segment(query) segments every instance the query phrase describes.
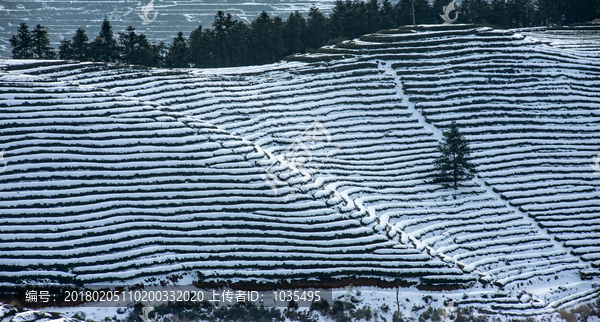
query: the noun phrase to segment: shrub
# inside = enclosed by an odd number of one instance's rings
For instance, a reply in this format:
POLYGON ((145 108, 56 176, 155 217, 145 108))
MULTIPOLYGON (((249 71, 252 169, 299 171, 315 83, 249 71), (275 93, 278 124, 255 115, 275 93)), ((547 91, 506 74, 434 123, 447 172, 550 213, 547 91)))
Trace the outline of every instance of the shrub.
POLYGON ((313 311, 298 311, 295 309, 287 309, 285 310, 284 311, 284 316, 291 321, 296 322, 317 322, 318 318, 314 316, 313 311))
POLYGON ((401 312, 395 311, 393 314, 392 318, 392 322, 403 322, 405 321, 401 312))
POLYGON ((383 313, 388 313, 390 309, 388 305, 385 303, 383 304, 382 304, 381 308, 380 308, 383 313))
POLYGON ((591 317, 595 317, 600 318, 600 298, 598 298, 595 303, 581 305, 570 310, 560 310, 558 313, 560 314, 561 318, 568 322, 587 322, 591 317))
MULTIPOLYGON (((191 306, 184 307, 169 305, 163 305, 156 307, 154 312, 157 320, 186 321, 216 321, 257 322, 272 322, 285 320, 282 315, 280 310, 276 308, 272 308, 258 307, 250 302, 237 304, 232 306, 224 306, 216 308, 209 302, 205 301, 191 306)), ((139 322, 139 315, 142 314, 143 305, 139 303, 134 305, 134 309, 125 320, 127 322, 139 322)), ((309 319, 300 319, 297 321, 308 322, 317 322, 309 319)))
POLYGON ((357 310, 356 311, 353 315, 354 318, 359 319, 364 319, 368 321, 370 321, 373 316, 370 306, 366 305, 363 306, 363 307, 357 310))
POLYGON ((314 302, 312 303, 310 307, 310 311, 317 311, 324 315, 329 311, 330 304, 329 304, 327 300, 323 299, 320 300, 322 301, 314 302))

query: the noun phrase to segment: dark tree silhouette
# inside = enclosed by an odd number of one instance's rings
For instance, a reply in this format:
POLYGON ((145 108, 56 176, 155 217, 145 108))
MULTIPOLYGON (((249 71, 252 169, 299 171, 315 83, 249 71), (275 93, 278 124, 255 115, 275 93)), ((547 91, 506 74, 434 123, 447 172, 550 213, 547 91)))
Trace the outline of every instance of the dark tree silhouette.
POLYGON ((231 66, 240 66, 249 64, 249 41, 250 29, 248 25, 240 21, 236 21, 232 29, 230 38, 231 44, 230 48, 231 66))
MULTIPOLYGON (((119 32, 119 43, 115 39, 110 22, 105 18, 99 35, 90 43, 84 30, 80 28, 71 40, 63 39, 59 45, 59 58, 65 59, 89 60, 135 64, 160 67, 225 67, 273 63, 293 54, 314 51, 327 44, 334 44, 383 29, 392 29, 413 24, 413 3, 416 24, 442 23, 443 6, 449 5, 449 0, 396 0, 393 5, 391 0, 336 0, 332 14, 327 17, 313 6, 305 17, 297 12, 292 13, 286 21, 263 12, 250 23, 234 20, 231 14, 219 10, 210 28, 197 27, 186 39, 181 32, 168 47, 164 43, 150 44, 145 35, 131 27, 119 32)), ((510 28, 544 25, 566 24, 591 21, 600 15, 600 0, 463 0, 451 17, 458 14, 457 23, 487 24, 493 27, 510 28)), ((54 57, 47 38, 47 29, 39 25, 31 33, 24 22, 10 40, 14 58, 27 59, 46 59, 54 57)))
POLYGON ((48 33, 48 28, 41 26, 39 23, 34 29, 31 36, 33 45, 33 53, 35 58, 40 59, 56 59, 56 53, 54 49, 51 45, 48 33))
POLYGON ((210 63, 214 61, 212 58, 212 53, 208 50, 211 46, 212 37, 212 33, 210 29, 204 29, 201 25, 194 29, 191 33, 189 39, 190 61, 193 67, 216 67, 210 63))
MULTIPOLYGON (((394 7, 395 11, 395 19, 398 26, 403 25, 413 25, 413 0, 399 0, 394 7)), ((415 18, 415 22, 417 25, 422 24, 428 24, 434 21, 438 22, 438 20, 432 20, 431 13, 431 7, 427 0, 415 0, 414 3, 415 18)))
POLYGON ((71 42, 71 48, 73 57, 70 58, 81 61, 85 61, 90 59, 90 46, 89 39, 83 28, 78 28, 71 42))
POLYGON ((137 39, 138 37, 133 26, 129 26, 125 32, 118 32, 119 38, 119 47, 121 55, 121 60, 125 63, 131 64, 135 64, 137 60, 137 53, 138 41, 137 39))
POLYGON ((306 30, 306 21, 298 11, 290 14, 284 25, 283 34, 283 40, 285 51, 285 55, 289 55, 297 53, 302 53, 305 47, 303 43, 303 37, 306 30))
POLYGON ((59 52, 58 56, 60 60, 61 59, 65 60, 72 59, 73 54, 71 46, 71 41, 65 38, 61 39, 63 40, 60 40, 58 48, 59 52))
POLYGON ((10 38, 10 42, 12 49, 12 57, 15 59, 30 59, 34 58, 33 44, 33 40, 27 24, 25 23, 21 23, 18 28, 17 33, 10 38))
POLYGON ((232 43, 233 35, 233 30, 236 22, 232 18, 231 14, 226 14, 222 11, 218 11, 213 23, 212 36, 215 39, 212 43, 212 47, 214 51, 213 58, 215 60, 215 65, 220 66, 231 66, 232 56, 232 48, 237 44, 232 43))
POLYGON ((330 37, 329 32, 328 19, 320 12, 318 8, 314 6, 310 8, 308 15, 306 35, 304 43, 306 47, 315 50, 326 44, 330 37))
POLYGON ((76 32, 76 33, 71 40, 65 39, 61 39, 59 46, 59 59, 73 59, 81 61, 85 61, 90 60, 90 46, 89 39, 84 29, 80 27, 76 32))
POLYGON ((101 29, 99 34, 91 44, 91 51, 95 60, 99 61, 108 62, 115 62, 119 57, 118 45, 113 32, 112 27, 109 21, 105 18, 102 24, 101 29))
POLYGON ((167 48, 166 44, 162 41, 161 41, 157 44, 153 44, 151 45, 152 53, 152 62, 151 64, 146 66, 164 67, 166 64, 167 48))
POLYGON ((251 64, 263 64, 270 63, 282 58, 284 51, 282 38, 283 20, 278 17, 272 18, 264 10, 251 24, 251 49, 252 55, 251 64))
POLYGON ((178 32, 177 37, 174 38, 173 41, 169 47, 167 55, 166 60, 167 67, 182 68, 189 67, 188 40, 183 36, 183 32, 178 32))
POLYGON ((394 17, 395 16, 394 7, 390 0, 383 0, 381 6, 379 15, 380 21, 380 29, 391 29, 399 27, 394 17))
POLYGON ((137 34, 134 27, 130 26, 123 32, 119 32, 119 45, 121 61, 125 63, 150 66, 153 62, 153 54, 152 47, 144 34, 137 34))
POLYGON ((459 6, 458 5, 458 10, 461 17, 461 22, 465 23, 487 23, 490 13, 490 9, 489 5, 486 0, 463 0, 459 6))
POLYGON ((566 24, 570 24, 578 22, 586 22, 592 20, 600 16, 600 1, 596 0, 536 0, 536 6, 545 25, 552 25, 556 24, 561 25, 566 24))
POLYGON ((471 151, 467 141, 464 138, 455 122, 452 122, 449 129, 443 133, 444 137, 443 142, 439 145, 438 149, 441 155, 435 159, 436 176, 433 181, 435 183, 440 183, 447 187, 453 186, 455 190, 458 189, 458 183, 464 181, 472 179, 475 173, 475 165, 470 162, 470 155, 471 151))

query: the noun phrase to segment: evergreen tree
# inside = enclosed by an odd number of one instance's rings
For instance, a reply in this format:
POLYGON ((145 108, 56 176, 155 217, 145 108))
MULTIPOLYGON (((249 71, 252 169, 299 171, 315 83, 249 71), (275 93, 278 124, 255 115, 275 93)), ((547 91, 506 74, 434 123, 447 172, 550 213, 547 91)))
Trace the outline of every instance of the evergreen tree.
POLYGON ((390 29, 397 28, 398 26, 396 22, 395 17, 394 7, 390 1, 391 0, 384 0, 381 6, 379 15, 380 19, 380 28, 383 29, 390 29))
POLYGON ((56 59, 56 53, 50 43, 47 27, 42 27, 39 23, 34 29, 31 36, 33 44, 33 49, 34 57, 40 59, 56 59))
POLYGON ((75 34, 71 40, 64 39, 60 41, 59 48, 59 59, 73 59, 81 61, 86 61, 90 60, 90 46, 89 39, 84 29, 80 27, 77 30, 75 34))
POLYGON ((492 0, 490 4, 490 11, 488 17, 488 22, 494 26, 502 27, 503 28, 507 26, 509 18, 507 14, 507 7, 506 0, 492 0))
POLYGON ((565 15, 566 17, 566 23, 570 24, 575 23, 579 23, 591 21, 598 17, 596 13, 600 8, 598 7, 600 4, 597 0, 573 0, 567 2, 565 15))
MULTIPOLYGON (((413 25, 413 5, 412 0, 400 0, 395 7, 395 20, 398 25, 413 25)), ((414 3, 415 18, 415 22, 417 25, 430 23, 432 21, 431 14, 431 8, 427 0, 415 0, 414 3)))
POLYGON ((281 60, 284 56, 284 51, 285 49, 283 43, 283 31, 284 23, 282 18, 278 16, 274 16, 272 20, 273 22, 272 29, 271 33, 273 42, 271 50, 270 58, 269 63, 275 62, 281 60))
MULTIPOLYGON (((432 9, 431 5, 430 5, 428 0, 414 0, 415 19, 417 24, 429 24, 437 22, 437 20, 433 20, 431 15, 432 9)), ((411 22, 412 25, 412 19, 411 22)))
POLYGON ((537 5, 540 17, 542 18, 546 25, 566 25, 576 23, 581 23, 590 21, 597 17, 600 12, 600 1, 594 0, 537 0, 536 6, 537 5))
POLYGON ((283 41, 285 49, 285 55, 289 55, 297 53, 302 53, 305 47, 303 41, 303 37, 306 30, 306 21, 298 11, 290 14, 284 25, 283 32, 283 41))
POLYGON ((329 25, 332 38, 342 38, 346 39, 358 37, 366 33, 370 32, 370 23, 372 23, 374 28, 379 28, 378 15, 378 6, 377 1, 371 2, 368 4, 363 1, 354 0, 354 1, 347 0, 345 1, 339 0, 335 2, 335 6, 329 19, 330 21, 329 25))
POLYGON ((309 9, 307 24, 306 35, 304 43, 307 48, 313 49, 317 49, 326 44, 330 37, 329 32, 328 19, 320 12, 318 8, 313 6, 309 9))
POLYGON ((249 47, 249 38, 250 30, 247 24, 239 21, 236 21, 232 29, 231 35, 230 39, 232 44, 230 48, 231 52, 231 66, 239 66, 246 65, 250 64, 249 47))
POLYGON ((28 25, 25 23, 21 23, 17 31, 17 34, 12 36, 10 39, 10 43, 12 48, 12 58, 17 59, 30 59, 34 58, 34 46, 32 37, 30 33, 28 25))
POLYGON ((153 51, 152 46, 148 40, 145 34, 137 34, 137 42, 135 58, 133 62, 135 64, 147 66, 149 67, 154 66, 154 62, 153 51))
MULTIPOLYGON (((507 0, 505 6, 505 13, 507 18, 501 26, 505 28, 518 28, 530 26, 534 13, 533 14, 534 9, 533 4, 530 0, 507 0)), ((489 15, 492 16, 494 7, 492 7, 489 15)))
POLYGON ((71 47, 71 41, 65 38, 63 38, 59 43, 59 55, 58 53, 59 59, 66 60, 72 59, 73 55, 73 53, 71 47))
POLYGON ((113 32, 112 27, 110 23, 106 17, 102 24, 101 29, 99 34, 91 44, 91 51, 93 54, 93 58, 98 61, 109 62, 115 62, 119 57, 119 50, 118 45, 113 32))
POLYGON ((563 15, 559 15, 562 10, 560 7, 564 5, 562 1, 552 0, 537 0, 537 4, 538 12, 541 18, 544 25, 549 26, 559 23, 561 23, 564 19, 563 15))
POLYGON ((90 53, 90 46, 89 39, 84 29, 80 27, 77 30, 70 43, 72 54, 71 59, 75 59, 81 61, 87 61, 91 60, 90 53))
POLYGON ((468 143, 460 132, 454 120, 448 130, 443 133, 444 139, 438 149, 441 155, 433 161, 437 172, 433 182, 440 183, 448 187, 453 186, 456 191, 459 182, 469 180, 473 178, 475 171, 475 165, 470 162, 470 155, 471 151, 468 143))
MULTIPOLYGON (((369 14, 367 5, 364 1, 354 0, 351 4, 349 15, 347 20, 349 25, 346 29, 348 38, 352 39, 353 38, 359 37, 369 32, 369 14)), ((375 6, 377 7, 377 2, 375 2, 375 6)), ((374 12, 377 12, 376 8, 374 12)))
POLYGON ((148 66, 161 67, 167 66, 166 65, 167 47, 163 41, 161 41, 157 44, 153 44, 150 46, 151 50, 151 56, 152 62, 148 66))
POLYGON ((267 12, 263 11, 251 24, 251 34, 252 64, 263 64, 270 63, 282 58, 284 47, 283 49, 282 35, 283 23, 280 17, 276 17, 273 19, 269 16, 267 12))
POLYGON ((130 64, 134 64, 137 59, 136 55, 137 55, 136 51, 137 47, 137 36, 135 32, 135 29, 132 25, 126 28, 125 32, 118 32, 119 38, 118 36, 119 42, 119 47, 121 55, 121 61, 130 64))
POLYGON ((189 59, 192 66, 197 68, 202 67, 215 67, 212 63, 213 61, 210 50, 211 42, 212 38, 211 34, 211 30, 204 29, 200 24, 198 27, 191 32, 189 39, 189 49, 190 55, 189 59))
POLYGON ((218 12, 212 25, 213 27, 213 31, 212 36, 214 37, 214 41, 212 42, 213 58, 215 61, 215 65, 220 67, 231 66, 232 54, 232 48, 238 44, 232 44, 232 34, 235 23, 229 13, 225 15, 223 11, 218 11, 218 12))
MULTIPOLYGON (((378 0, 336 0, 331 16, 325 17, 316 6, 311 7, 306 20, 299 12, 292 13, 285 22, 279 17, 272 18, 264 11, 250 24, 233 20, 232 16, 221 11, 217 13, 211 29, 204 29, 200 26, 190 34, 189 42, 180 34, 168 48, 164 43, 150 44, 145 35, 136 33, 132 26, 119 33, 118 44, 114 36, 110 22, 104 18, 100 33, 91 44, 83 28, 79 28, 73 38, 60 40, 59 57, 63 59, 91 60, 113 62, 119 59, 126 63, 150 66, 195 67, 221 67, 271 63, 291 54, 314 50, 326 44, 353 38, 382 29, 391 29, 412 24, 413 0, 400 0, 393 6, 391 0, 383 0, 380 5, 378 0)), ((538 25, 559 25, 591 21, 600 15, 600 0, 462 0, 457 10, 461 23, 473 23, 488 24, 502 28, 514 28, 538 25)), ((51 59, 56 55, 50 45, 47 28, 37 25, 32 32, 23 22, 10 40, 13 57, 20 59, 51 59)), ((428 5, 430 0, 414 0, 416 24, 442 23, 439 16, 450 0, 433 0, 433 6, 428 5)))
POLYGON ((367 33, 376 31, 380 30, 381 26, 379 10, 379 5, 377 0, 369 0, 366 6, 366 11, 367 15, 366 20, 366 27, 367 33))
POLYGON ((458 7, 461 17, 461 21, 469 23, 486 24, 490 13, 490 4, 485 0, 463 0, 458 7))
POLYGON ((123 32, 119 32, 119 47, 121 55, 121 61, 125 63, 139 65, 152 66, 153 62, 151 45, 144 34, 137 34, 134 27, 130 26, 123 32))
POLYGON ((350 0, 346 0, 345 2, 341 0, 336 0, 335 5, 329 17, 329 21, 328 25, 331 38, 337 38, 344 37, 347 32, 349 28, 348 18, 351 4, 350 0))
POLYGON ((188 40, 183 36, 183 32, 178 32, 177 37, 174 38, 173 41, 169 47, 167 55, 166 60, 167 67, 180 68, 184 68, 189 67, 189 53, 188 40))
POLYGON ((272 38, 270 35, 272 27, 272 20, 264 10, 251 24, 251 49, 252 53, 251 64, 264 64, 270 62, 270 57, 269 53, 272 46, 272 38))

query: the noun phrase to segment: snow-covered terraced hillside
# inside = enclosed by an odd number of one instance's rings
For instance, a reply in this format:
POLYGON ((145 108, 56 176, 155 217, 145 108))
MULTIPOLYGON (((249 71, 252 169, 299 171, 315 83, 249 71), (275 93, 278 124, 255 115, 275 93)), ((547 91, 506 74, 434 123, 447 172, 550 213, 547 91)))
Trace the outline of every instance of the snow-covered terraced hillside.
POLYGON ((319 53, 297 56, 295 62, 256 67, 209 70, 146 70, 71 63, 19 67, 3 76, 3 127, 10 128, 0 139, 8 166, 0 181, 7 193, 0 205, 9 212, 2 227, 4 275, 37 274, 25 271, 24 263, 43 263, 46 276, 55 268, 69 278, 109 278, 112 267, 123 268, 132 276, 173 272, 191 268, 211 277, 313 277, 317 274, 412 278, 427 288, 468 287, 499 292, 492 297, 465 298, 459 304, 482 304, 490 313, 537 314, 596 297, 600 248, 600 177, 589 167, 600 146, 599 110, 600 60, 583 51, 552 46, 509 32, 458 25, 409 27, 373 34, 321 49, 319 53), (433 162, 443 130, 452 121, 459 123, 471 144, 480 176, 455 191, 429 183, 434 173, 433 162), (311 146, 306 164, 296 167, 280 158, 317 124, 329 133, 328 139, 311 146), (282 184, 275 191, 263 180, 271 171, 282 184), (70 243, 82 244, 69 253, 56 251, 70 243), (81 265, 72 270, 59 265, 72 262, 81 265), (30 139, 51 141, 46 144, 28 143, 30 139), (530 297, 517 296, 523 291, 532 292, 530 297), (63 94, 49 87, 67 88, 63 94), (83 254, 83 247, 99 254, 83 254))
POLYGON ((289 277, 312 278, 355 275, 369 277, 399 276, 406 278, 440 274, 461 274, 459 269, 414 249, 395 247, 397 243, 309 195, 281 188, 277 197, 262 178, 268 158, 258 146, 198 118, 165 111, 106 89, 113 80, 187 79, 184 74, 171 72, 152 72, 131 68, 115 68, 92 64, 66 64, 58 66, 31 68, 0 76, 0 144, 7 167, 0 177, 0 274, 2 282, 47 278, 65 282, 121 280, 147 275, 165 275, 172 272, 199 271, 207 278, 274 279, 289 277))
MULTIPOLYGON (((420 28, 422 32, 414 34, 408 28, 368 36, 325 50, 333 54, 356 55, 360 60, 371 59, 392 60, 392 70, 408 102, 437 133, 454 121, 461 126, 471 144, 481 180, 475 180, 476 184, 488 190, 489 195, 497 194, 514 214, 534 219, 538 227, 533 239, 547 241, 562 253, 565 249, 582 260, 576 261, 567 254, 552 259, 553 250, 543 249, 545 269, 535 267, 530 260, 505 268, 494 268, 489 272, 512 271, 495 282, 500 283, 538 275, 551 275, 561 269, 557 262, 577 266, 586 263, 580 274, 584 277, 599 274, 600 244, 599 231, 600 179, 590 166, 600 144, 600 60, 584 49, 577 48, 574 43, 567 47, 545 45, 533 39, 509 32, 464 27, 447 32, 443 27, 420 28)), ((453 245, 445 245, 443 235, 430 237, 435 248, 461 259, 471 253, 459 254, 465 242, 481 241, 470 237, 455 238, 453 245)), ((501 256, 468 262, 467 270, 483 268, 490 263, 518 259, 507 253, 501 256)), ((499 242, 496 232, 480 235, 483 242, 478 248, 499 242)), ((515 234, 516 247, 521 247, 523 241, 532 240, 515 234)))
POLYGON ((127 90, 141 100, 151 100, 176 110, 194 115, 257 144, 277 156, 315 119, 331 132, 333 144, 340 150, 327 160, 324 148, 319 156, 325 163, 315 177, 317 185, 297 186, 302 191, 313 189, 316 196, 329 196, 327 203, 368 224, 375 224, 374 228, 409 247, 415 247, 464 268, 464 275, 424 278, 424 283, 453 282, 459 284, 470 281, 496 282, 502 285, 540 277, 533 271, 548 270, 543 276, 586 267, 545 235, 540 234, 536 225, 482 187, 472 184, 456 193, 423 181, 432 175, 432 161, 438 141, 435 132, 420 120, 419 114, 402 101, 402 95, 389 68, 375 62, 334 64, 328 67, 303 68, 296 72, 266 72, 267 82, 257 84, 236 82, 215 96, 228 94, 227 98, 207 98, 197 94, 184 98, 169 91, 147 95, 135 87, 127 90))

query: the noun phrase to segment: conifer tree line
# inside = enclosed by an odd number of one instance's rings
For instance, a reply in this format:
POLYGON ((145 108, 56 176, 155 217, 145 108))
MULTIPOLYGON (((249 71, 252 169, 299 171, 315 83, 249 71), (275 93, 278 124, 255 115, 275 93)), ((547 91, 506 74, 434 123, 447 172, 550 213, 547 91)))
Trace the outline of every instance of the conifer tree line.
POLYGON ((18 28, 17 33, 9 39, 12 49, 13 58, 18 59, 52 59, 56 58, 56 52, 51 46, 48 33, 48 28, 42 26, 38 24, 34 29, 30 31, 28 26, 24 23, 21 23, 18 28))
MULTIPOLYGON (((206 28, 200 25, 187 36, 180 31, 169 45, 163 42, 150 43, 146 36, 130 26, 115 36, 111 25, 107 18, 103 21, 99 35, 91 41, 84 29, 79 28, 71 39, 62 39, 58 49, 58 58, 88 61, 118 62, 157 67, 227 67, 270 63, 278 61, 288 55, 313 51, 319 47, 381 30, 412 24, 413 0, 401 0, 394 4, 389 0, 337 0, 331 14, 326 16, 315 7, 311 8, 305 17, 298 12, 290 14, 286 20, 263 12, 249 24, 236 20, 229 14, 219 11, 210 27, 206 28)), ((502 28, 511 28, 550 25, 562 25, 590 21, 600 16, 600 0, 463 0, 457 8, 459 18, 455 23, 476 23, 502 28)), ((26 24, 22 23, 11 40, 13 58, 32 59, 51 59, 57 56, 49 41, 47 28, 38 25, 30 32, 26 24)), ((433 0, 433 4, 426 0, 414 0, 414 11, 416 24, 428 24, 441 23, 442 8, 451 0, 433 0)))

